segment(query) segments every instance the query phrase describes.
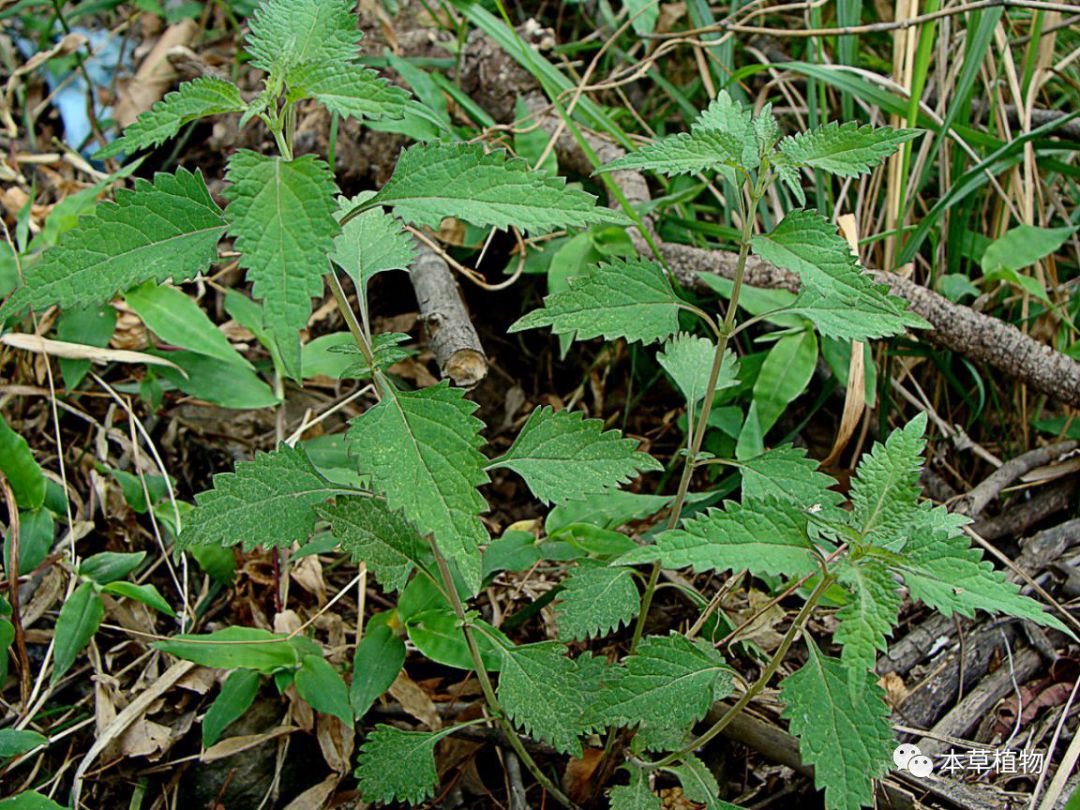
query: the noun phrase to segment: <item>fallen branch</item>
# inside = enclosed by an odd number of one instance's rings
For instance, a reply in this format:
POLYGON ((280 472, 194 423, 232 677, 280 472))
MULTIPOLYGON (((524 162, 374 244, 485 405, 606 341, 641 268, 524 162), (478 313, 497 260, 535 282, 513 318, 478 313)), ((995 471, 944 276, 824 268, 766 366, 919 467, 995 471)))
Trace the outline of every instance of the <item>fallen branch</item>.
POLYGON ((1069 440, 1033 449, 1014 458, 1004 464, 974 488, 953 507, 953 511, 975 518, 1010 484, 1033 469, 1050 464, 1079 447, 1080 442, 1069 440))

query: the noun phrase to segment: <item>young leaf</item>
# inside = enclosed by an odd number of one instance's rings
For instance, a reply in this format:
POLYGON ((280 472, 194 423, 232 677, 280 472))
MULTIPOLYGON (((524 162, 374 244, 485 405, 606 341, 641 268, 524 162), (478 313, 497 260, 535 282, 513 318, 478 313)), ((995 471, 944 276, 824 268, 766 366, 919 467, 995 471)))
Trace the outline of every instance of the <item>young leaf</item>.
POLYGON ((628 785, 620 785, 613 788, 610 793, 610 810, 662 810, 663 806, 660 797, 649 788, 649 776, 647 772, 631 765, 624 765, 624 769, 630 772, 630 781, 628 785))
POLYGON ((117 581, 105 585, 102 589, 102 593, 133 599, 155 609, 168 616, 175 617, 176 613, 153 584, 148 583, 140 585, 135 583, 123 581, 117 581))
POLYGON ((409 95, 406 91, 389 83, 374 71, 359 65, 335 62, 316 62, 302 65, 289 72, 290 99, 313 97, 330 111, 341 116, 358 119, 400 118, 404 116, 409 95))
POLYGON ((96 306, 136 284, 146 281, 183 280, 193 277, 217 257, 215 247, 226 229, 223 214, 211 197, 200 174, 180 169, 174 174, 158 173, 152 182, 136 178, 133 190, 118 189, 114 202, 101 202, 91 213, 81 218, 78 227, 64 233, 56 246, 47 250, 26 272, 26 285, 17 289, 0 309, 0 321, 29 307, 40 311, 55 304, 62 308, 96 306))
POLYGON ((314 508, 319 517, 329 522, 333 534, 356 561, 364 561, 385 590, 394 591, 402 589, 415 565, 422 567, 431 556, 430 550, 416 531, 401 514, 390 509, 384 500, 366 496, 339 496, 334 504, 314 508))
POLYGON ((757 146, 750 112, 733 99, 723 90, 691 127, 691 131, 659 139, 624 157, 604 165, 599 171, 607 172, 629 169, 646 169, 670 176, 699 173, 706 170, 730 167, 756 168, 758 161, 757 146))
POLYGON ((678 765, 664 768, 678 778, 686 799, 704 806, 708 810, 725 810, 736 807, 719 799, 719 785, 715 776, 700 758, 692 754, 686 754, 680 760, 678 765))
POLYGON ((211 76, 203 76, 181 84, 177 90, 169 93, 125 128, 123 135, 95 154, 95 159, 105 159, 159 145, 175 136, 184 125, 207 116, 242 112, 246 107, 238 88, 230 82, 211 76))
POLYGON ((834 634, 834 640, 843 645, 841 660, 848 673, 849 686, 858 690, 866 680, 865 674, 874 669, 877 653, 887 650, 887 637, 896 625, 902 600, 898 585, 889 569, 878 560, 867 556, 854 562, 847 556, 839 562, 839 581, 852 591, 851 600, 835 614, 839 623, 834 634))
POLYGON ((97 630, 104 616, 104 604, 91 582, 84 582, 76 588, 69 599, 64 602, 56 622, 54 642, 55 661, 50 683, 56 684, 74 663, 78 655, 87 645, 97 630))
POLYGON ((596 197, 579 189, 567 186, 563 178, 544 176, 532 171, 527 161, 508 157, 504 151, 485 152, 481 144, 432 144, 416 144, 402 152, 391 178, 367 204, 392 207, 399 216, 412 223, 437 228, 445 217, 457 217, 480 227, 492 226, 503 229, 513 226, 530 233, 544 233, 571 225, 577 227, 602 223, 622 224, 625 218, 616 211, 596 206, 596 197))
POLYGON ((48 738, 41 734, 30 730, 22 730, 11 728, 0 729, 0 759, 5 759, 24 753, 48 742, 48 738))
POLYGON ((838 176, 851 177, 868 172, 894 153, 900 145, 921 135, 921 130, 905 129, 894 129, 887 127, 860 126, 856 121, 842 122, 830 122, 821 127, 785 138, 779 145, 779 151, 796 166, 806 166, 827 171, 838 176))
POLYGON ((250 32, 246 39, 246 46, 253 66, 268 73, 279 75, 303 63, 330 64, 347 63, 357 55, 357 47, 362 35, 358 29, 350 0, 263 0, 250 20, 250 32))
POLYGON ((433 750, 439 741, 455 731, 458 727, 450 727, 437 732, 407 732, 381 723, 369 734, 360 750, 355 775, 364 801, 386 803, 396 801, 417 804, 432 796, 438 781, 433 750))
POLYGON ((249 709, 258 693, 262 677, 254 670, 238 669, 230 673, 224 682, 219 693, 202 719, 202 746, 207 748, 215 744, 229 725, 241 717, 249 709))
POLYGON ((566 647, 556 642, 541 642, 533 644, 505 647, 498 685, 498 698, 511 720, 535 739, 551 744, 558 751, 580 757, 582 749, 579 737, 585 730, 582 718, 590 698, 590 685, 581 678, 575 662, 566 656, 566 647))
POLYGON ((1017 585, 1005 579, 1004 575, 983 558, 980 550, 971 546, 965 535, 950 536, 948 531, 926 530, 915 533, 905 548, 903 558, 899 566, 913 600, 921 601, 948 616, 955 613, 972 618, 978 608, 994 614, 1002 613, 1027 619, 1072 635, 1071 631, 1052 614, 1046 612, 1038 602, 1021 594, 1017 585))
POLYGON ((296 667, 300 662, 297 646, 286 636, 255 628, 231 626, 208 634, 183 634, 155 642, 151 646, 159 650, 206 667, 222 669, 250 669, 269 674, 278 669, 296 667))
POLYGON ((810 317, 823 335, 860 340, 898 334, 908 327, 923 327, 927 324, 919 317, 909 312, 905 302, 889 293, 888 289, 863 273, 847 242, 837 234, 835 227, 816 211, 796 210, 789 213, 771 232, 753 237, 753 253, 770 262, 795 273, 801 278, 802 291, 791 308, 810 317))
POLYGON ((392 685, 405 661, 406 653, 405 643, 385 622, 377 624, 370 622, 357 648, 353 660, 353 676, 349 697, 355 719, 360 721, 377 699, 392 685))
POLYGON ((579 640, 606 635, 634 618, 640 610, 640 595, 631 569, 624 567, 583 566, 576 569, 564 582, 556 604, 556 619, 560 640, 579 640))
MULTIPOLYGON (((473 662, 460 623, 454 613, 448 608, 435 608, 422 611, 409 617, 406 627, 409 638, 424 656, 438 663, 464 670, 472 670, 473 662)), ((507 645, 513 645, 501 632, 478 619, 474 624, 483 629, 474 636, 482 661, 489 671, 498 671, 502 663, 502 649, 491 637, 499 638, 507 645)))
POLYGON ((815 767, 815 787, 825 790, 825 801, 830 810, 858 810, 873 803, 872 781, 886 774, 892 766, 893 738, 883 691, 870 673, 865 674, 865 688, 856 694, 849 690, 846 668, 839 660, 825 657, 808 637, 809 658, 804 666, 781 683, 781 696, 786 705, 783 716, 789 720, 792 733, 799 738, 802 761, 815 767))
POLYGON ((619 667, 612 670, 603 689, 591 696, 589 719, 603 726, 639 726, 649 748, 649 735, 659 732, 662 737, 672 730, 685 731, 704 717, 714 702, 728 696, 731 688, 730 668, 712 645, 701 639, 690 641, 680 633, 664 636, 648 636, 642 639, 635 654, 626 658, 619 667))
POLYGON ((236 237, 235 247, 243 254, 240 261, 253 283, 252 294, 264 300, 264 324, 279 346, 299 345, 295 334, 306 324, 311 310, 311 299, 321 294, 327 265, 326 259, 340 230, 334 215, 337 207, 332 173, 326 163, 307 155, 290 161, 277 157, 270 157, 248 150, 240 150, 229 159, 227 175, 230 184, 223 193, 229 201, 226 211, 230 233, 236 237))
POLYGON ((347 727, 353 727, 353 713, 350 705, 348 689, 339 673, 320 655, 305 655, 302 660, 300 669, 296 673, 294 684, 300 697, 318 712, 335 716, 347 727))
MULTIPOLYGON (((365 295, 368 281, 377 273, 398 269, 408 269, 415 257, 415 244, 413 238, 404 231, 400 221, 379 207, 358 215, 344 225, 340 235, 336 237, 330 258, 349 274, 361 295, 365 295)), ((339 216, 363 203, 371 194, 358 196, 350 200, 340 199, 339 216)))
POLYGON ((577 341, 602 336, 608 340, 623 338, 631 342, 640 341, 647 344, 667 337, 678 332, 679 301, 661 267, 653 262, 635 258, 598 264, 587 275, 569 280, 569 289, 545 296, 543 308, 527 314, 510 326, 508 333, 549 326, 556 335, 571 334, 577 341))
POLYGON ((638 442, 621 436, 617 430, 604 431, 603 419, 584 419, 580 412, 556 411, 549 407, 534 409, 507 453, 487 465, 487 469, 507 467, 522 476, 535 496, 546 504, 603 493, 630 481, 641 472, 663 470, 662 465, 649 455, 637 450, 638 442))
POLYGON ((806 534, 807 518, 800 508, 791 502, 772 497, 765 500, 742 504, 726 501, 723 509, 711 508, 703 515, 684 521, 683 528, 661 532, 657 537, 655 546, 645 546, 619 559, 623 563, 638 563, 660 558, 664 567, 673 569, 690 567, 700 572, 710 570, 721 572, 745 567, 755 574, 781 574, 797 578, 817 569, 812 553, 812 546, 806 534))
POLYGON ((860 459, 855 478, 851 483, 852 523, 869 542, 876 542, 892 539, 910 525, 911 517, 920 493, 917 485, 922 469, 927 417, 923 412, 910 421, 904 428, 892 431, 884 443, 875 443, 871 451, 860 459))
POLYGON ((318 474, 302 449, 282 444, 276 451, 269 453, 258 452, 253 461, 237 463, 235 472, 218 474, 213 477, 214 488, 196 496, 196 508, 185 522, 177 543, 179 548, 208 544, 231 545, 242 542, 245 548, 283 546, 306 540, 313 530, 316 518, 314 506, 344 491, 318 474))
MULTIPOLYGON (((657 360, 670 376, 684 396, 688 404, 692 407, 705 396, 716 351, 716 345, 707 338, 697 337, 681 332, 665 344, 664 350, 657 354, 657 360)), ((719 391, 737 385, 738 362, 733 352, 728 349, 723 359, 715 390, 719 391)))
POLYGON ((412 392, 398 391, 384 378, 380 377, 384 396, 378 404, 353 420, 348 436, 350 453, 356 457, 361 474, 370 474, 374 488, 385 495, 390 509, 402 509, 407 517, 421 532, 433 534, 441 552, 457 564, 470 589, 479 589, 481 567, 479 546, 489 538, 479 515, 489 507, 476 488, 488 482, 484 457, 479 451, 483 423, 472 415, 478 406, 464 398, 464 392, 445 383, 412 392))

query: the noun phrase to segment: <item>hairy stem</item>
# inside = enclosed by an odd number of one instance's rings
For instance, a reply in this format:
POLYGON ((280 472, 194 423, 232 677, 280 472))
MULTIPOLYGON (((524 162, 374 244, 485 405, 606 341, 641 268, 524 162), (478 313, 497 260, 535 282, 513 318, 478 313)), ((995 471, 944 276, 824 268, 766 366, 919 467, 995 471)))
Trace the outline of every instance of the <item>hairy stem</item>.
POLYGON ((507 719, 496 697, 493 685, 479 651, 472 629, 469 625, 465 609, 448 566, 435 543, 432 539, 430 544, 442 579, 453 610, 460 622, 472 663, 486 701, 509 744, 540 785, 562 806, 576 810, 577 806, 562 792, 540 768, 522 742, 517 733, 507 719))

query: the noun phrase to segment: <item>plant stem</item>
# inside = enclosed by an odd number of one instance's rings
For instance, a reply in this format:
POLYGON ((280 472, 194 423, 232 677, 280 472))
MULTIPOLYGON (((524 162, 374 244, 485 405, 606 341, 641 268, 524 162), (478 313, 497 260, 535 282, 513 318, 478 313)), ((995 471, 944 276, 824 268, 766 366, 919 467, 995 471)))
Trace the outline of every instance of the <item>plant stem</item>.
POLYGON ((564 794, 540 768, 526 748, 505 715, 498 701, 485 665, 479 651, 463 605, 447 563, 432 539, 430 544, 453 610, 461 624, 463 633, 478 680, 487 703, 508 742, 539 784, 560 804, 572 810, 576 810, 577 805, 564 794))
POLYGON ((654 763, 650 763, 650 767, 658 768, 668 765, 688 753, 705 745, 721 733, 744 708, 763 690, 779 667, 799 632, 805 624, 821 596, 835 580, 831 574, 824 574, 792 623, 779 646, 758 678, 735 704, 730 707, 710 728, 680 751, 673 752, 654 763))

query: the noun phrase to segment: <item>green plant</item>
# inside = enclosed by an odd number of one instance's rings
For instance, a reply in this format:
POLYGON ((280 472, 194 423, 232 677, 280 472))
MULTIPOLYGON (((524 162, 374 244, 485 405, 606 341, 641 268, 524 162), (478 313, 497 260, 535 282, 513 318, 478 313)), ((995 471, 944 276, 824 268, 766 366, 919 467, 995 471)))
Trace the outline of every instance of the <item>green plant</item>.
MULTIPOLYGON (((776 181, 803 203, 802 171, 852 175, 868 171, 918 132, 831 124, 784 139, 768 106, 756 116, 722 92, 685 134, 661 139, 603 169, 645 169, 668 175, 717 171, 737 190, 738 264, 725 315, 719 319, 680 297, 663 266, 644 258, 616 258, 588 266, 510 331, 548 327, 565 341, 598 338, 665 344, 658 359, 685 398, 688 430, 675 492, 651 496, 622 492, 620 486, 663 465, 599 420, 537 407, 505 454, 485 456, 476 406, 447 384, 405 391, 384 372, 401 353, 397 337, 371 334, 366 285, 376 273, 408 267, 414 249, 403 224, 437 226, 450 215, 475 225, 537 232, 626 221, 582 190, 479 145, 432 141, 404 149, 391 178, 380 190, 341 200, 326 161, 292 154, 297 102, 312 98, 337 115, 373 119, 425 114, 406 94, 352 61, 359 37, 348 0, 265 0, 252 21, 247 51, 266 74, 265 89, 249 102, 228 82, 204 77, 183 86, 141 117, 106 153, 115 155, 159 144, 201 116, 232 113, 267 126, 280 153, 238 152, 229 159, 222 211, 197 172, 162 173, 98 206, 31 266, 0 317, 46 307, 90 308, 123 293, 149 322, 166 312, 203 323, 152 283, 189 280, 216 260, 216 244, 229 235, 259 304, 235 293, 229 309, 272 352, 274 381, 271 403, 280 401, 286 376, 302 383, 306 356, 297 336, 328 283, 355 344, 346 374, 371 379, 378 402, 354 420, 346 438, 355 468, 349 483, 317 466, 303 446, 284 443, 216 478, 178 529, 177 550, 238 545, 285 548, 307 543, 320 524, 390 592, 400 592, 396 606, 371 618, 355 654, 350 686, 309 638, 238 627, 157 641, 156 648, 207 666, 234 670, 202 722, 207 746, 253 702, 264 674, 346 724, 361 718, 395 679, 405 657, 405 637, 434 662, 474 671, 493 719, 539 783, 562 804, 571 804, 521 741, 522 734, 578 757, 585 734, 609 732, 609 751, 622 750, 616 729, 633 729, 624 764, 631 778, 610 796, 615 808, 658 807, 647 776, 661 770, 679 778, 688 797, 721 808, 716 781, 694 752, 721 732, 771 681, 824 597, 836 605, 838 658, 828 657, 806 636, 806 664, 779 683, 788 718, 831 808, 856 808, 872 802, 872 781, 890 767, 892 738, 882 694, 869 673, 898 618, 901 579, 912 597, 946 614, 1003 611, 1066 630, 985 562, 963 534, 963 519, 921 501, 917 485, 925 442, 923 417, 894 432, 862 459, 851 488, 850 507, 806 454, 788 445, 765 450, 765 436, 788 400, 750 407, 735 461, 713 457, 702 448, 717 395, 739 378, 732 338, 756 322, 787 319, 777 350, 816 357, 816 335, 847 342, 882 338, 925 325, 864 273, 831 223, 816 210, 793 210, 769 232, 754 234, 758 206, 776 181), (700 734, 693 729, 717 702, 731 695, 736 673, 711 640, 721 621, 710 604, 689 634, 644 635, 661 570, 684 568, 784 579, 778 591, 803 600, 781 643, 721 718, 700 734), (560 560, 568 570, 556 603, 561 640, 517 645, 468 605, 495 572, 527 568, 539 559, 560 560), (540 502, 553 505, 543 538, 511 532, 492 542, 481 517, 489 506, 479 490, 497 468, 517 473, 540 502), (793 299, 738 323, 747 258, 752 253, 800 276, 802 290, 793 299), (695 470, 728 464, 741 474, 741 500, 684 515, 705 493, 690 492, 695 470), (625 624, 633 627, 626 657, 615 664, 587 653, 571 658, 567 642, 602 636, 625 624), (665 527, 640 546, 618 528, 665 512, 665 527), (355 283, 359 310, 351 308, 339 273, 355 283), (684 332, 687 313, 702 334, 684 332)), ((422 802, 435 791, 434 745, 461 725, 426 734, 380 725, 365 738, 356 773, 365 800, 422 802)), ((174 331, 192 353, 227 367, 230 374, 255 373, 231 348, 194 326, 174 331)), ((95 585, 79 586, 89 620, 100 612, 95 585)))

